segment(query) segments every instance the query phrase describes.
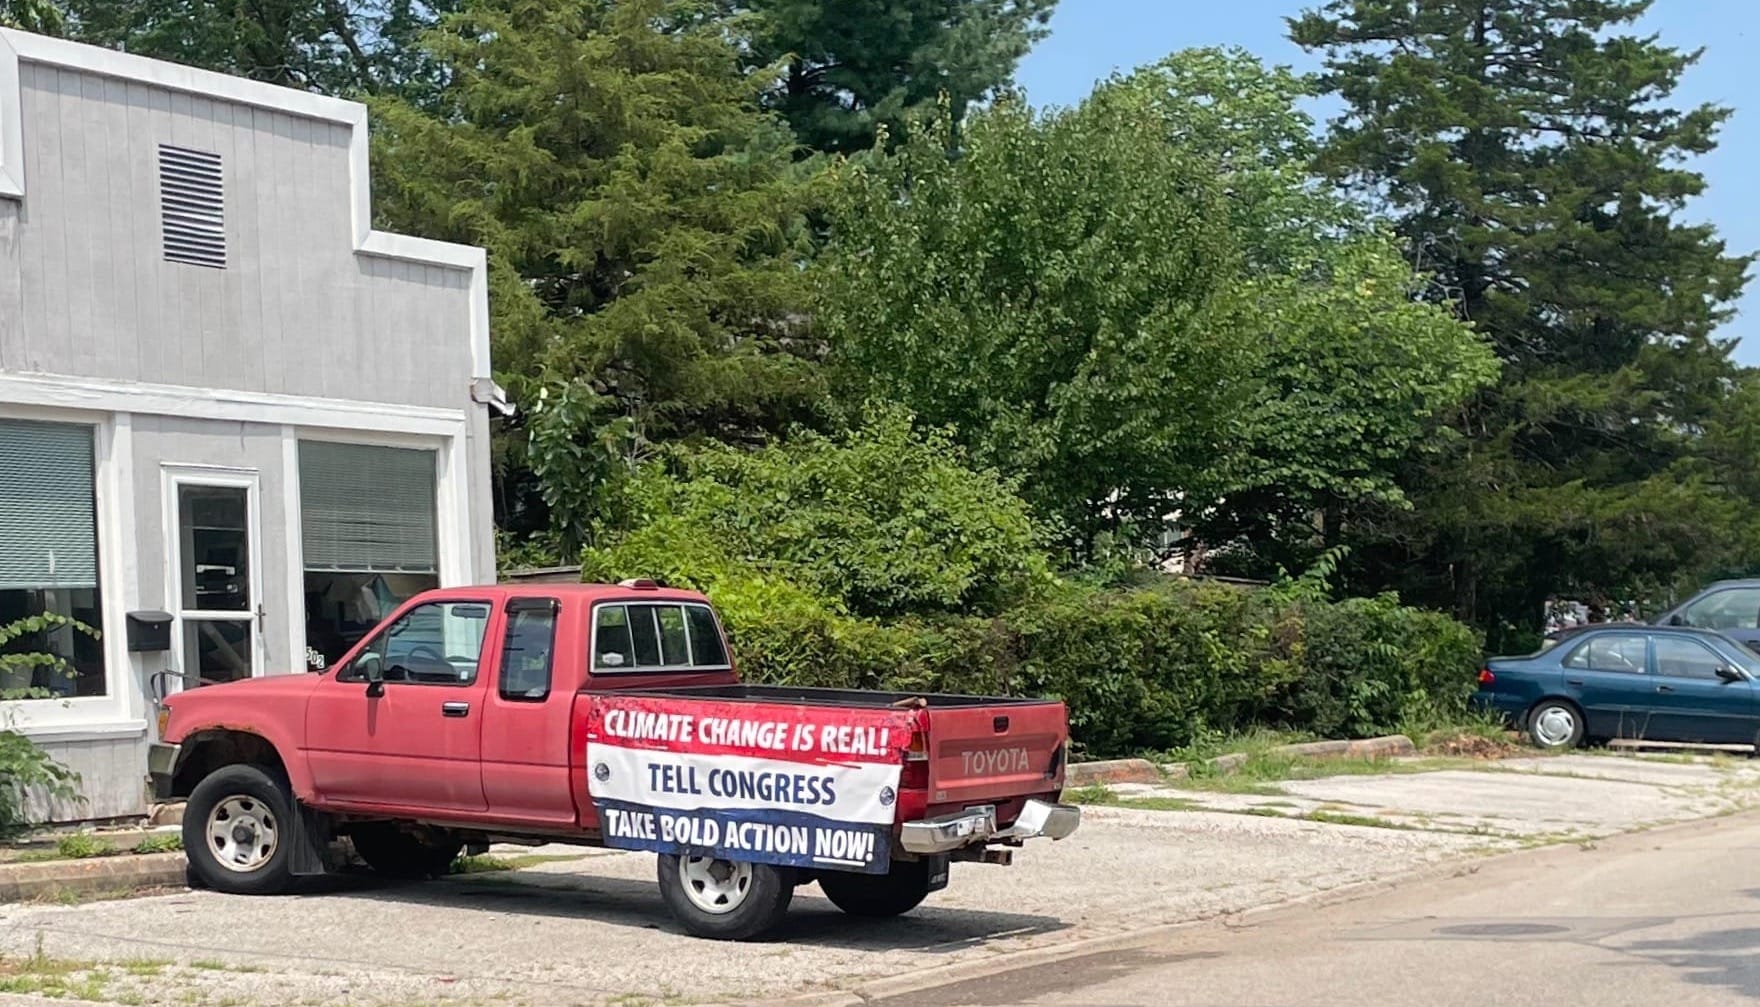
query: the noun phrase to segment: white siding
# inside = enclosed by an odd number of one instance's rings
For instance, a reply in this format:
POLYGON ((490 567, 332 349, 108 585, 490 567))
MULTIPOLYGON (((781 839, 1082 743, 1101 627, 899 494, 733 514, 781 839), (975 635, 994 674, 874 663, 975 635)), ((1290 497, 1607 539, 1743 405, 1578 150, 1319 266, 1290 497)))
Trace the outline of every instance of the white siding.
POLYGON ((23 323, 0 321, 0 368, 25 371, 459 409, 470 407, 469 273, 354 253, 350 219, 349 127, 41 64, 21 65, 26 187, 21 224, 11 238, 5 214, 19 212, 17 203, 0 204, 0 265, 11 241, 23 274, 10 290, 0 269, 0 305, 22 306, 23 323), (220 269, 166 262, 160 248, 157 149, 161 142, 218 153, 224 161, 228 265, 220 269))
POLYGON ((34 820, 49 822, 68 822, 129 817, 143 814, 146 807, 147 783, 144 737, 72 741, 43 740, 38 744, 46 753, 81 776, 77 788, 85 800, 72 802, 43 800, 39 794, 27 800, 27 815, 34 820))

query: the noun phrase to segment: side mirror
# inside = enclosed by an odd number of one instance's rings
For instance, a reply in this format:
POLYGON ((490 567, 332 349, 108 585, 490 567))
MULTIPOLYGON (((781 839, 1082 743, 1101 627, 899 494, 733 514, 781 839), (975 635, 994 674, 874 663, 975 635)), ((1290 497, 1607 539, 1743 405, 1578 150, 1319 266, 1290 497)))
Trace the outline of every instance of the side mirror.
POLYGON ((1738 670, 1729 666, 1719 666, 1715 672, 1718 678, 1727 683, 1732 683, 1744 681, 1744 675, 1738 670))
POLYGON ((380 657, 374 654, 362 655, 360 663, 360 670, 367 683, 366 694, 369 698, 377 698, 384 695, 384 680, 383 663, 380 657))
POLYGON ((1677 613, 1671 616, 1668 621, 1668 625, 1673 626, 1685 626, 1687 623, 1683 615, 1677 613))

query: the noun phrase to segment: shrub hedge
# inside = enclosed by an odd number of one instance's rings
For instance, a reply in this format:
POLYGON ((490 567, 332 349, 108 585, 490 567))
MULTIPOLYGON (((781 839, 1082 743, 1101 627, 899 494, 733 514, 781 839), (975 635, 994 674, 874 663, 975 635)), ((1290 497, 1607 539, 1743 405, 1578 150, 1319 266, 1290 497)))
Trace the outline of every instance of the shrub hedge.
POLYGON ((885 621, 852 617, 831 602, 772 577, 735 575, 708 586, 729 627, 744 676, 753 681, 821 686, 1054 696, 1069 703, 1073 735, 1085 756, 1102 757, 1181 747, 1212 733, 1264 724, 1332 736, 1361 736, 1397 730, 1408 722, 1462 709, 1472 690, 1481 642, 1470 629, 1440 614, 1403 606, 1392 595, 1333 602, 1293 599, 1271 590, 1172 580, 1149 586, 1107 589, 1061 584, 992 618, 921 616, 885 621))

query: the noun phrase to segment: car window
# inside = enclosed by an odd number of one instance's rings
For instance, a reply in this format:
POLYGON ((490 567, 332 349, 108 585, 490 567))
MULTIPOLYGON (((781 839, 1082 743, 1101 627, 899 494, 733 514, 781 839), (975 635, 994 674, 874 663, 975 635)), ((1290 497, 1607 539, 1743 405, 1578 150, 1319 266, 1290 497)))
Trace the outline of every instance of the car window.
POLYGON ((1661 676, 1702 679, 1717 679, 1717 669, 1732 663, 1698 641, 1676 637, 1657 636, 1654 641, 1655 647, 1656 673, 1661 676))
POLYGON ((547 698, 550 692, 555 640, 557 603, 548 599, 522 599, 510 604, 501 655, 499 694, 504 699, 520 702, 537 702, 547 698))
POLYGON ((1760 629, 1760 587, 1734 588, 1714 592, 1689 604, 1682 612, 1683 621, 1690 626, 1720 630, 1733 629, 1760 629))
POLYGON ((1641 634, 1595 634, 1581 643, 1564 660, 1564 667, 1588 670, 1634 673, 1644 673, 1646 666, 1646 637, 1641 634))
POLYGON ((475 682, 491 606, 474 602, 436 602, 416 606, 379 631, 337 676, 339 681, 366 681, 368 667, 377 662, 384 682, 465 686, 475 682))
POLYGON ((704 668, 725 669, 728 665, 727 654, 715 616, 706 605, 685 603, 600 604, 595 622, 594 669, 602 671, 704 668))

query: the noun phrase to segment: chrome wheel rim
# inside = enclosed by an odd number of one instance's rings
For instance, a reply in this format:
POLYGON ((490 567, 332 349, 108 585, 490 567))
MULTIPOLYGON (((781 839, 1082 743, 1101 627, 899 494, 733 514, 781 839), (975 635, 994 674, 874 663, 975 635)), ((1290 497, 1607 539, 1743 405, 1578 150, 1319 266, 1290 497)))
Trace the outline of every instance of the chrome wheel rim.
POLYGON ((1534 735, 1541 744, 1547 747, 1559 747, 1568 743, 1576 732, 1576 721, 1574 713, 1567 708, 1560 706, 1551 706, 1541 711, 1535 718, 1533 728, 1534 735))
POLYGON ((719 915, 735 911, 750 894, 753 878, 752 866, 748 863, 706 857, 684 856, 680 858, 680 877, 686 896, 694 906, 708 913, 719 915))
POLYGON ((260 869, 274 857, 279 843, 279 822, 273 811, 262 801, 250 795, 234 795, 219 801, 208 815, 206 831, 210 853, 219 865, 231 871, 245 873, 260 869))

